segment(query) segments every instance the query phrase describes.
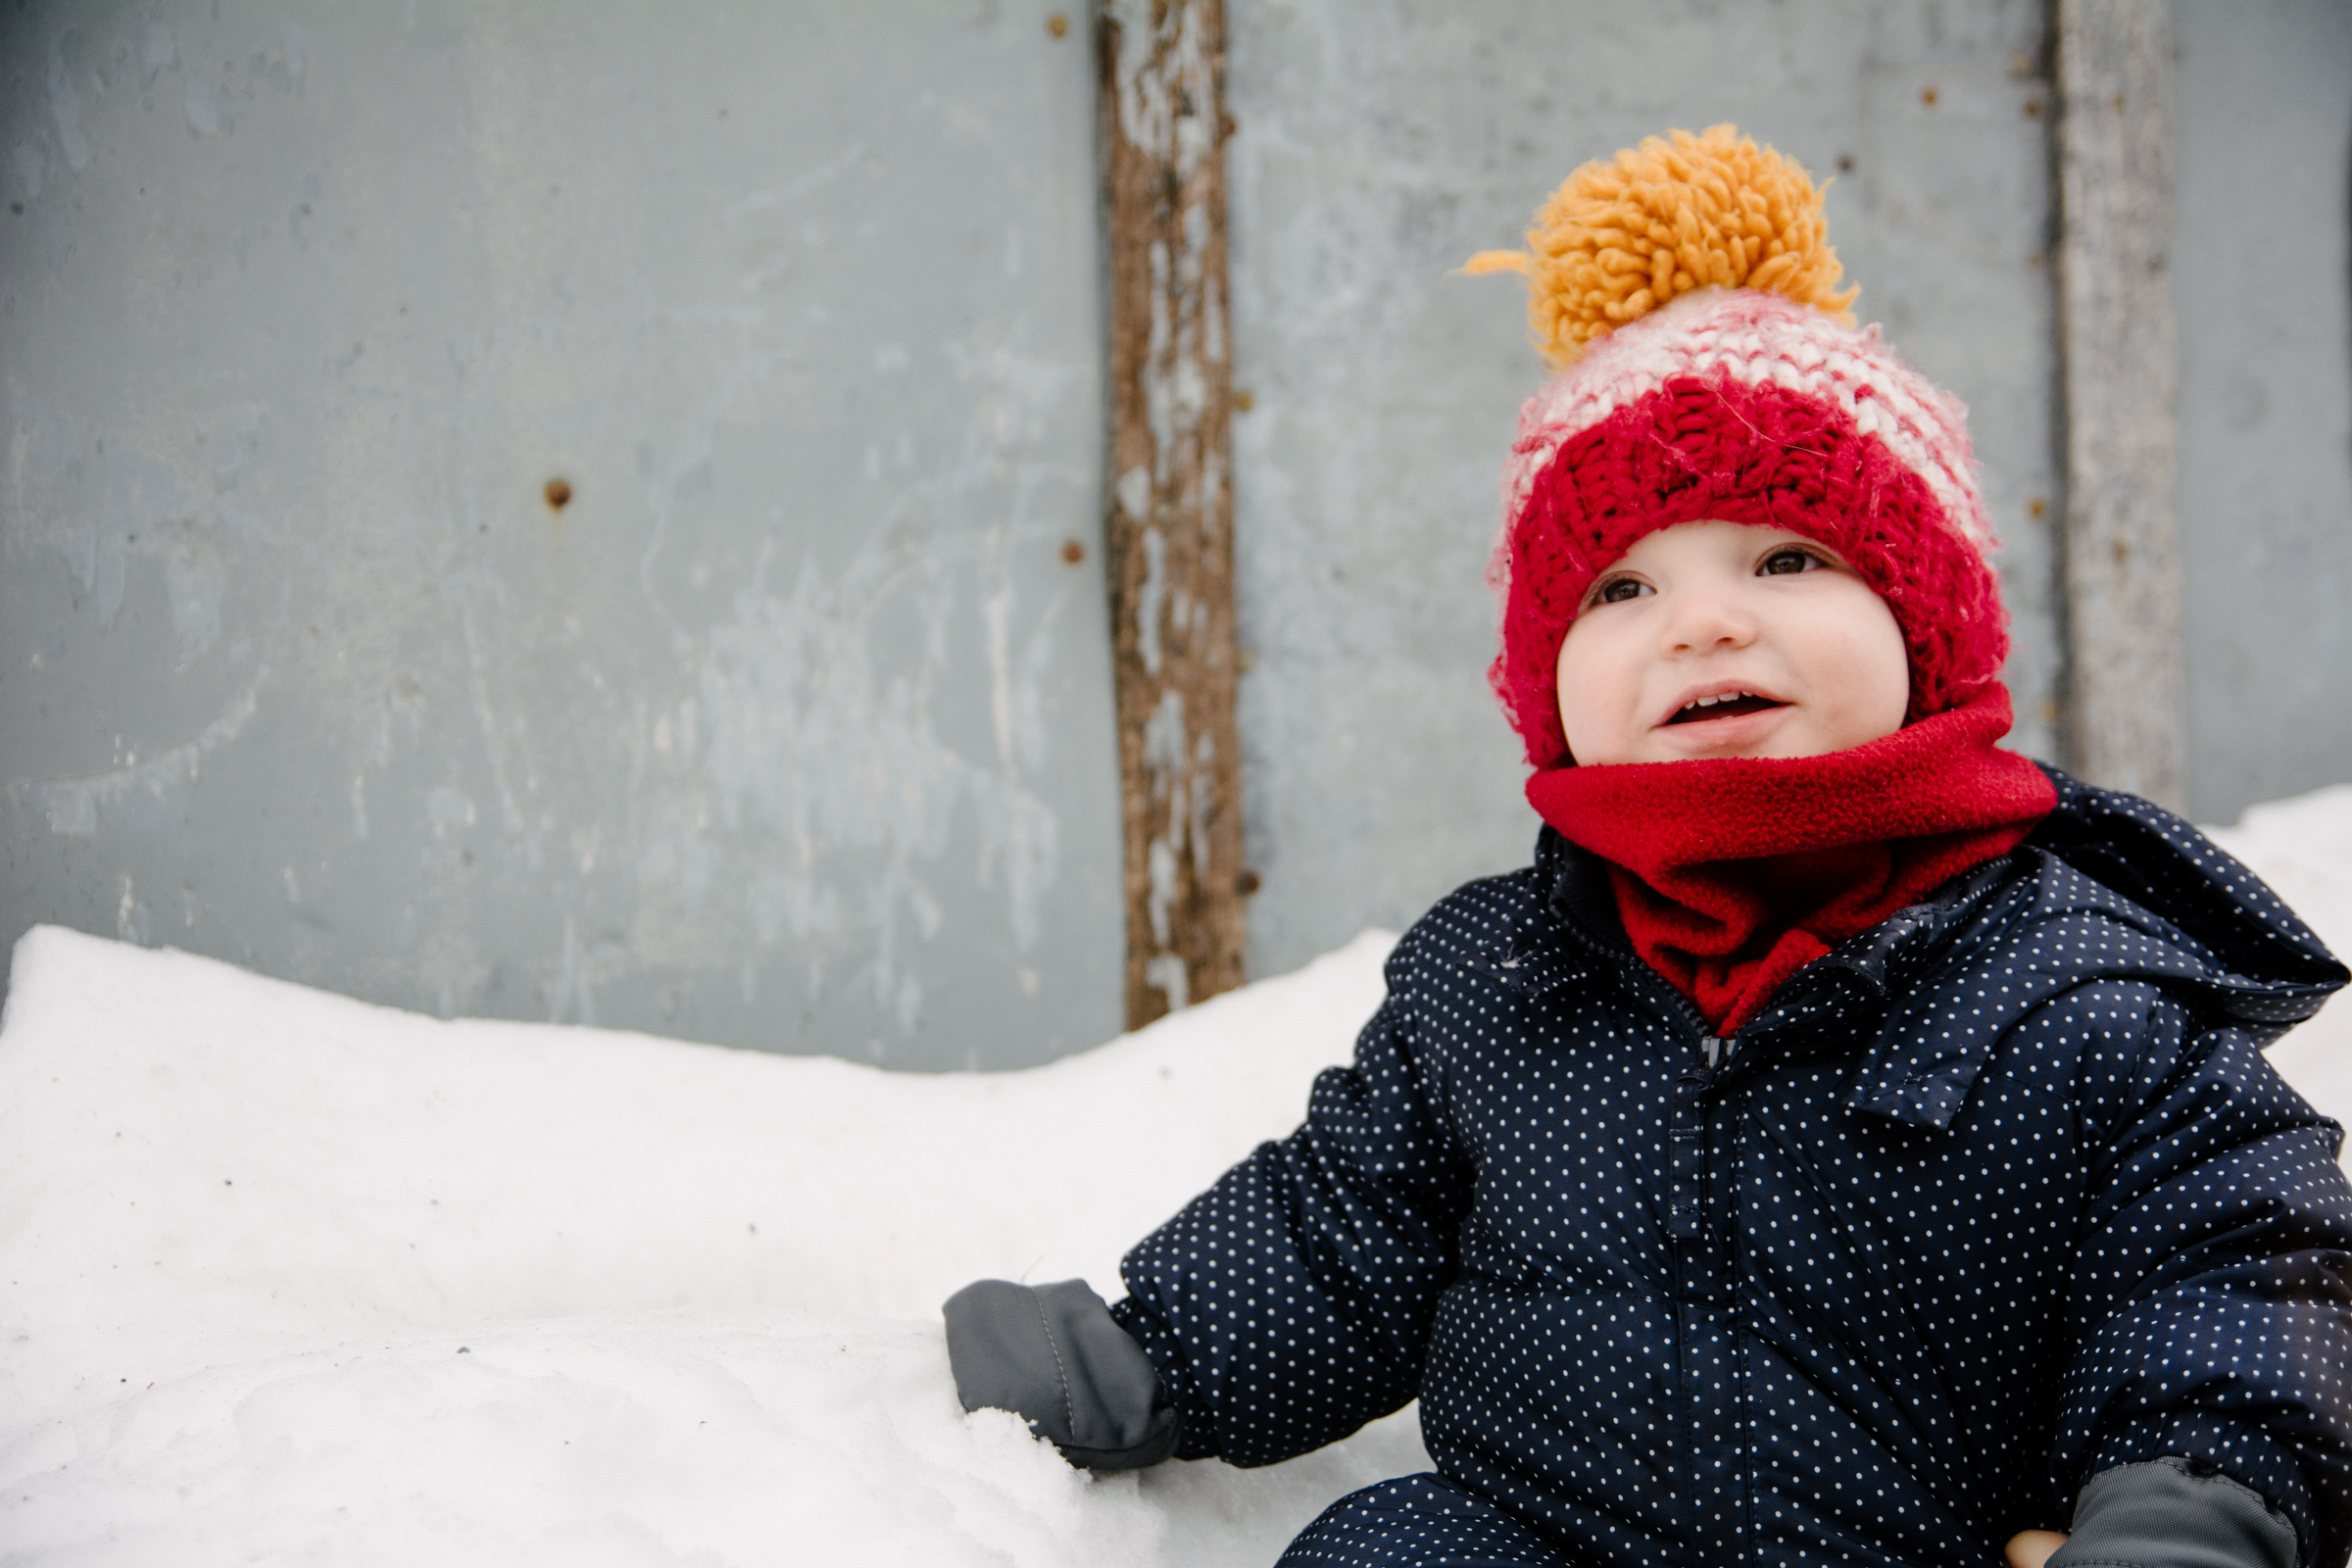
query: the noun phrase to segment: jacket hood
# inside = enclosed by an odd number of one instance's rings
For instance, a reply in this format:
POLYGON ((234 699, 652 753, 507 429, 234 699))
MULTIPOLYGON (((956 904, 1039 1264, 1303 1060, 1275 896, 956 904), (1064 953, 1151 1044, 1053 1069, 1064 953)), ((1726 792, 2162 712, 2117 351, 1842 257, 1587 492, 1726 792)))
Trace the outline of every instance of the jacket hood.
POLYGON ((2213 999, 2223 1011, 2271 1039, 2311 1015, 2352 976, 2311 929, 2261 879, 2180 817, 2135 797, 2091 787, 2044 765, 2058 793, 2058 806, 2027 841, 2161 920, 2217 971, 2210 980, 2213 999))
POLYGON ((2046 766, 2059 804, 2008 861, 2007 886, 1994 886, 1995 867, 1981 868, 1930 905, 1906 911, 1822 960, 1879 980, 1891 1004, 1887 1020, 1850 1081, 1847 1103, 1891 1120, 1937 1130, 1949 1128, 1998 1040, 2035 1008, 2077 987, 2106 979, 2146 981, 2243 1030, 2265 1049, 2347 982, 2347 972, 2316 936, 2261 880, 2181 819, 2134 796, 2097 789, 2046 766), (1981 942, 2005 949, 2002 986, 1972 1001, 1969 1030, 1936 1027, 1937 986, 1904 987, 1895 974, 1921 972, 1981 942))

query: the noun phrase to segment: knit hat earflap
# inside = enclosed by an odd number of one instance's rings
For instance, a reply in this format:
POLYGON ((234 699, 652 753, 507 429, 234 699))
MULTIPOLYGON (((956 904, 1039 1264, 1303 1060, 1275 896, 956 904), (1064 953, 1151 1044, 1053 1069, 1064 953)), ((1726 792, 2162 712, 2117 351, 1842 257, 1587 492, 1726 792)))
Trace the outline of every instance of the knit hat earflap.
POLYGON ((1559 648, 1591 583, 1645 534, 1689 520, 1723 520, 1788 529, 1834 549, 1887 604, 1904 637, 1912 681, 1907 722, 1967 704, 1995 682, 2007 651, 2006 619, 1987 554, 1996 546, 1975 478, 1963 406, 1906 366, 1872 328, 1855 329, 1821 213, 1822 195, 1799 166, 1719 124, 1698 137, 1680 130, 1576 171, 1539 214, 1527 253, 1483 253, 1467 270, 1525 271, 1537 345, 1559 372, 1525 404, 1502 484, 1502 523, 1488 575, 1502 604, 1501 649, 1489 677, 1537 768, 1569 761, 1555 692, 1559 648))

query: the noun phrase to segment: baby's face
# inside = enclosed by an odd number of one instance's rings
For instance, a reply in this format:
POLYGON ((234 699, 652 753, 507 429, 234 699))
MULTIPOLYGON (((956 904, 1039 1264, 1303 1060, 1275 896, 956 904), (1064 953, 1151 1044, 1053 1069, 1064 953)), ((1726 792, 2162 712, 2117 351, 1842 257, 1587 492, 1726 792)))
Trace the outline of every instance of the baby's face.
POLYGON ((1558 706, 1575 761, 1589 765, 1726 757, 1790 758, 1840 751, 1892 733, 1901 726, 1909 699, 1908 664, 1901 632, 1886 603, 1833 552, 1795 533, 1711 519, 1685 523, 1648 534, 1595 580, 1562 645, 1557 665, 1558 706))

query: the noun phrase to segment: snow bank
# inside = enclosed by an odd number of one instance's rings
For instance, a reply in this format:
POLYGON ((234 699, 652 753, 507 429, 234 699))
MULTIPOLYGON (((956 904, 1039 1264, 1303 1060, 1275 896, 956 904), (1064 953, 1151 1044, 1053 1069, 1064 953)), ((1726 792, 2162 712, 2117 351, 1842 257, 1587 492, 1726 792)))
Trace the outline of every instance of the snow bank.
POLYGON ((31 1341, 0 1363, 0 1409, 19 1419, 76 1409, 105 1387, 170 1379, 205 1367, 406 1333, 590 1313, 726 1310, 935 1321, 943 1298, 976 1275, 1089 1279, 1114 1290, 1119 1254, 1257 1141, 1295 1126, 1314 1072, 1350 1054, 1353 1032, 1378 1004, 1387 937, 1369 935, 1298 974, 1250 988, 1083 1055, 1020 1073, 915 1076, 822 1057, 785 1057, 581 1028, 424 1018, 266 979, 181 953, 148 952, 47 927, 22 940, 0 1051, 0 1257, 44 1276, 12 1289, 12 1316, 31 1341))
POLYGON ((1343 1059, 1380 997, 1384 934, 1077 1057, 1019 1073, 927 1077, 584 1029, 423 1018, 261 978, 213 961, 42 927, 19 943, 0 1050, 0 1550, 7 1562, 612 1563, 1263 1564, 1332 1497, 1427 1463, 1410 1411, 1308 1459, 1263 1472, 1186 1464, 1099 1483, 1070 1470, 1006 1414, 964 1415, 951 1392, 937 1304, 972 1277, 1086 1278, 1115 1297, 1118 1255, 1256 1142, 1294 1126, 1315 1071, 1343 1059))
MULTIPOLYGON (((1320 1066, 1343 1059, 1378 999, 1387 936, 1371 934, 1301 971, 1211 1002, 1084 1055, 1021 1073, 923 1077, 582 1029, 421 1018, 259 978, 212 961, 40 928, 19 944, 0 1047, 0 1556, 12 1563, 725 1563, 1264 1565, 1329 1499, 1377 1478, 1427 1467, 1410 1409, 1320 1453, 1264 1472, 1181 1464, 1100 1482, 1071 1471, 1005 1414, 963 1415, 952 1396, 936 1303, 971 1277, 1084 1278, 1114 1295, 1118 1253, 1258 1140, 1290 1128, 1320 1066)), ((2352 786, 2255 810, 2218 838, 2280 890, 2339 951, 2352 950, 2352 786)), ((2352 1012, 2340 999, 2277 1051, 2281 1070, 2333 1114, 2352 1117, 2352 1012)))

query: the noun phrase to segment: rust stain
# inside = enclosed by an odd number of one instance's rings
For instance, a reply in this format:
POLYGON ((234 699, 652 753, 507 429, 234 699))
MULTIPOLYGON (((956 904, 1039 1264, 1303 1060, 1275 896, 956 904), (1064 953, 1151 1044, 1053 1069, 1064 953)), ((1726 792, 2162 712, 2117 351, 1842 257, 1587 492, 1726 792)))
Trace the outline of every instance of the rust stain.
POLYGON ((544 488, 544 499, 550 508, 560 513, 571 502, 573 493, 570 484, 564 478, 559 476, 548 480, 544 488))
POLYGON ((1241 984, 1246 976, 1246 918, 1238 735, 1234 711, 1239 661, 1234 622, 1230 424, 1234 404, 1228 349, 1223 86, 1224 18, 1221 0, 1102 0, 1097 31, 1101 134, 1110 272, 1110 431, 1104 540, 1113 627, 1124 824, 1128 1017, 1131 1028, 1241 984))

